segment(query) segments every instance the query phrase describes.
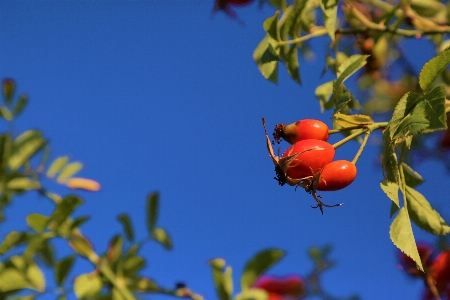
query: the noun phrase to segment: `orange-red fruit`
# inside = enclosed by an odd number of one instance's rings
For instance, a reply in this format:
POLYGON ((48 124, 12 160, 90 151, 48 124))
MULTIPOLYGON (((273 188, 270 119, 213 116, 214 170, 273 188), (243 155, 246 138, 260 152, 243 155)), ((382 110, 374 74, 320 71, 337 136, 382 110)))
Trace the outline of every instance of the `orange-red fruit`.
POLYGON ((300 153, 290 164, 286 172, 286 175, 294 179, 299 179, 314 175, 316 173, 326 166, 333 160, 335 153, 333 146, 325 141, 313 139, 306 139, 298 142, 294 144, 283 153, 282 157, 291 156, 300 153))
POLYGON ((315 139, 325 141, 327 141, 329 136, 329 130, 328 126, 324 123, 318 120, 310 119, 303 119, 289 125, 279 124, 276 125, 274 135, 276 141, 279 142, 281 138, 288 142, 288 143, 293 144, 299 141, 309 139, 315 139))
POLYGON ((446 288, 450 283, 450 250, 442 252, 435 258, 430 267, 433 277, 436 281, 436 287, 440 293, 444 292, 446 288))
POLYGON ((351 162, 346 160, 338 160, 330 163, 325 166, 322 170, 317 188, 317 190, 322 191, 334 191, 342 189, 346 187, 352 183, 355 179, 357 174, 357 170, 355 165, 351 162))

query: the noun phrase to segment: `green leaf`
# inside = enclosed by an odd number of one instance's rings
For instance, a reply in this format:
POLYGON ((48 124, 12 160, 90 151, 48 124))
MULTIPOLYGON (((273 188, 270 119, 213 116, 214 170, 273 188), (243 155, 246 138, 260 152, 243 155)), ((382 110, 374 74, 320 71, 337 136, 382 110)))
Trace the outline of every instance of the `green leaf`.
POLYGON ((157 221, 159 208, 159 193, 155 192, 149 195, 147 199, 147 227, 150 233, 154 230, 157 221))
POLYGON ((0 106, 0 114, 5 120, 10 121, 12 120, 14 116, 13 115, 10 110, 6 107, 2 106, 0 106))
POLYGON ((53 162, 49 168, 46 175, 48 176, 46 177, 52 178, 65 166, 69 159, 67 156, 61 156, 54 160, 53 162))
POLYGON ((366 58, 367 60, 368 55, 362 55, 356 54, 358 55, 353 55, 348 58, 339 66, 337 74, 338 77, 334 84, 334 86, 333 90, 336 91, 339 86, 349 77, 361 68, 367 63, 366 58))
POLYGON ((32 213, 27 216, 26 219, 28 226, 35 230, 35 231, 39 233, 43 233, 46 227, 48 221, 48 217, 37 213, 32 213))
POLYGON ((73 195, 69 195, 69 196, 64 197, 58 205, 53 213, 50 217, 48 223, 51 228, 56 229, 66 220, 77 207, 83 203, 83 200, 77 196, 73 195))
POLYGON ((136 273, 144 267, 146 262, 142 257, 136 256, 132 256, 125 259, 125 260, 123 264, 123 269, 124 275, 128 277, 132 277, 136 275, 136 273))
POLYGON ((385 180, 383 180, 380 184, 380 186, 383 191, 392 202, 399 208, 400 208, 399 200, 398 195, 399 187, 397 183, 385 180))
POLYGON ((122 255, 123 239, 120 235, 115 235, 110 242, 107 254, 108 261, 112 264, 118 261, 122 255))
POLYGON ((347 106, 352 101, 351 96, 349 92, 345 92, 341 94, 337 99, 334 112, 335 112, 335 114, 339 112, 347 106))
POLYGON ((335 39, 336 23, 337 15, 338 1, 336 0, 320 0, 319 2, 322 10, 325 22, 325 25, 328 33, 332 40, 333 42, 335 39))
POLYGON ((390 133, 390 138, 394 140, 400 138, 404 138, 408 136, 420 133, 426 133, 447 128, 446 122, 445 105, 445 89, 441 86, 437 86, 427 94, 422 95, 412 92, 405 94, 398 103, 396 107, 392 118, 388 126, 390 133))
POLYGON ((280 259, 284 257, 284 251, 277 249, 267 249, 269 250, 264 250, 256 254, 246 265, 244 269, 243 273, 241 277, 241 289, 244 291, 250 288, 258 278, 272 266, 277 263, 280 259))
POLYGON ((426 231, 436 235, 444 235, 450 232, 450 228, 443 219, 437 211, 433 209, 431 205, 422 194, 410 187, 406 186, 406 197, 408 202, 407 209, 408 207, 408 212, 413 222, 418 226, 426 231))
POLYGON ((12 113, 14 116, 18 116, 23 110, 27 104, 28 102, 28 97, 25 95, 21 95, 19 99, 12 112, 12 113))
POLYGON ((278 40, 277 25, 279 13, 279 11, 276 11, 274 15, 274 16, 268 18, 264 21, 263 26, 264 29, 267 33, 269 37, 275 41, 277 41, 278 40))
POLYGON ((294 45, 290 47, 285 56, 285 62, 288 72, 288 73, 294 81, 300 84, 301 84, 301 80, 299 70, 299 66, 298 51, 297 47, 294 45))
POLYGON ((232 271, 230 266, 226 267, 224 259, 214 259, 209 262, 213 269, 213 277, 215 284, 217 295, 220 300, 232 300, 232 271), (223 268, 225 268, 225 272, 222 272, 223 268))
POLYGON ((261 289, 250 289, 252 290, 247 290, 237 295, 235 299, 238 300, 269 300, 269 296, 267 292, 261 289))
POLYGON ((22 289, 31 287, 28 281, 22 272, 14 268, 6 268, 0 271, 0 292, 8 292, 22 289))
POLYGON ((133 288, 140 292, 157 292, 161 290, 156 283, 152 280, 144 277, 145 278, 140 278, 136 281, 134 281, 135 286, 133 288))
POLYGON ((389 128, 387 128, 383 134, 383 140, 384 140, 382 156, 382 164, 384 176, 388 181, 393 182, 399 184, 400 173, 399 172, 396 153, 395 152, 395 146, 392 140, 389 138, 390 134, 389 128))
POLYGON ((73 230, 77 228, 83 224, 91 218, 87 216, 83 216, 78 218, 77 218, 73 220, 71 225, 70 226, 70 230, 73 230))
POLYGON ((30 283, 33 289, 35 289, 41 292, 45 291, 45 285, 46 285, 45 281, 45 277, 43 273, 36 264, 33 263, 29 265, 26 271, 26 277, 30 283))
POLYGON ((0 245, 0 256, 3 255, 16 246, 17 246, 24 243, 29 240, 30 237, 27 233, 23 232, 11 231, 13 232, 8 233, 0 245))
POLYGON ((315 89, 315 95, 319 100, 322 112, 326 109, 330 109, 326 107, 327 102, 328 103, 331 96, 333 92, 333 87, 334 83, 335 82, 331 81, 323 84, 319 86, 315 89))
POLYGON ((45 146, 46 140, 42 136, 40 132, 36 130, 30 130, 25 132, 16 138, 13 143, 12 150, 11 154, 9 158, 8 166, 14 171, 25 164, 29 159, 45 146))
POLYGON ((69 240, 69 244, 75 252, 90 259, 91 260, 95 260, 95 259, 97 255, 96 255, 90 242, 83 236, 79 234, 77 235, 76 236, 75 234, 71 236, 69 240))
POLYGON ((68 256, 61 260, 56 263, 54 269, 55 267, 55 280, 59 287, 63 286, 67 277, 67 276, 71 269, 75 260, 75 256, 71 255, 72 256, 68 256))
POLYGON ((63 183, 67 181, 70 178, 77 173, 83 168, 83 164, 79 162, 74 162, 65 165, 60 172, 60 174, 57 179, 58 184, 59 183, 63 183))
POLYGON ((7 190, 16 191, 26 191, 30 190, 39 189, 41 186, 39 182, 34 180, 32 180, 26 177, 17 177, 10 179, 6 184, 6 186, 7 190))
MULTIPOLYGON (((3 182, 3 179, 5 176, 9 158, 12 148, 12 141, 11 137, 7 134, 5 135, 0 135, 0 182, 3 182)), ((0 191, 2 190, 1 188, 0 191)))
POLYGON ((266 35, 260 43, 256 48, 253 54, 253 57, 259 69, 263 76, 270 81, 276 84, 278 83, 278 57, 274 55, 274 51, 272 46, 270 45, 268 39, 270 38, 266 35))
POLYGON ((98 295, 103 287, 102 281, 100 277, 97 273, 90 273, 88 274, 82 274, 75 278, 74 283, 74 291, 77 298, 82 299, 91 299, 98 295))
POLYGON ((122 225, 124 229, 126 236, 129 241, 133 241, 134 240, 134 236, 133 229, 131 223, 131 221, 127 214, 120 214, 117 218, 118 221, 121 222, 122 225))
POLYGON ((374 123, 373 119, 370 116, 359 114, 348 115, 340 113, 335 113, 333 116, 334 121, 342 128, 345 128, 357 126, 361 126, 369 125, 374 123))
POLYGON ((411 225, 409 216, 406 207, 402 207, 390 227, 390 237, 395 246, 412 259, 417 265, 419 269, 423 272, 423 268, 414 237, 411 225))
POLYGON ((429 61, 424 65, 420 73, 419 78, 419 84, 422 90, 426 92, 434 81, 447 66, 450 62, 450 49, 447 48, 429 61))
POLYGON ((402 162, 401 165, 404 173, 406 185, 410 187, 415 187, 421 184, 425 181, 420 175, 409 166, 406 163, 402 162))
POLYGON ((168 234, 164 229, 160 228, 155 228, 152 232, 152 238, 162 244, 166 249, 171 250, 173 247, 173 245, 169 235, 168 234))

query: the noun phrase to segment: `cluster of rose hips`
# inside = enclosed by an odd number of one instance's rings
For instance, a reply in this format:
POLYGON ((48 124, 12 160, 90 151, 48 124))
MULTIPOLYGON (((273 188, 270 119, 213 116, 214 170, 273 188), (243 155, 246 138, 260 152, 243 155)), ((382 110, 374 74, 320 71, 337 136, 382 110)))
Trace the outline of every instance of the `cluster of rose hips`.
POLYGON ((353 182, 357 174, 357 170, 354 163, 346 160, 339 160, 333 161, 335 150, 333 146, 327 142, 329 135, 329 129, 326 124, 318 120, 313 120, 309 119, 301 120, 289 125, 277 124, 273 135, 277 144, 283 139, 291 145, 282 155, 281 157, 275 156, 272 145, 266 130, 265 121, 263 117, 263 122, 269 155, 272 159, 275 166, 276 178, 280 185, 288 184, 292 186, 304 188, 306 192, 311 193, 318 204, 312 208, 319 208, 323 214, 323 206, 328 207, 339 206, 343 204, 330 205, 324 204, 319 198, 316 191, 335 191, 345 188, 353 182))
POLYGON ((300 276, 296 275, 292 275, 284 277, 279 277, 264 275, 257 280, 253 286, 254 289, 261 289, 267 292, 268 296, 268 300, 298 299, 305 293, 304 280, 300 276))
POLYGON ((399 252, 399 258, 400 268, 406 272, 411 276, 420 279, 422 279, 425 285, 425 290, 422 299, 426 300, 445 299, 450 299, 450 250, 443 251, 437 255, 434 255, 433 247, 424 243, 418 244, 418 251, 425 272, 422 272, 417 269, 416 264, 413 260, 403 253, 399 252))

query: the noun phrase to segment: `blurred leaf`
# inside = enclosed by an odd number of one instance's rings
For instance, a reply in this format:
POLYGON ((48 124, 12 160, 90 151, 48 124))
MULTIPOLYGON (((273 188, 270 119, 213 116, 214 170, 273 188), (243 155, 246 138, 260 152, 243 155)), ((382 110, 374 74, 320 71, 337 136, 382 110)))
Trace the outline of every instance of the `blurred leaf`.
MULTIPOLYGON (((263 26, 264 29, 267 33, 270 38, 276 42, 278 39, 277 25, 279 13, 279 11, 276 11, 274 15, 274 16, 268 18, 264 21, 263 26)), ((272 45, 275 46, 277 45, 272 45)))
POLYGON ((383 145, 382 160, 382 164, 384 176, 388 181, 393 182, 399 184, 399 176, 400 178, 399 172, 396 153, 395 152, 395 146, 392 140, 389 138, 390 134, 389 128, 387 128, 383 134, 383 138, 384 142, 383 145))
MULTIPOLYGON (((1 181, 0 182, 2 182, 4 177, 5 177, 6 171, 7 166, 11 150, 12 150, 12 141, 11 137, 7 134, 3 135, 0 135, 0 177, 1 181)), ((0 192, 2 192, 4 188, 1 188, 0 192)))
POLYGON ((127 238, 129 241, 133 241, 134 240, 134 236, 133 229, 131 223, 131 221, 127 214, 120 214, 117 218, 117 219, 122 225, 127 238))
POLYGON ((109 246, 107 254, 108 261, 112 264, 118 261, 122 255, 123 240, 121 236, 117 235, 115 235, 111 240, 109 244, 109 246))
POLYGON ((43 273, 35 263, 29 265, 26 272, 26 276, 33 288, 41 292, 45 291, 45 278, 43 273))
POLYGON ((55 257, 53 249, 50 243, 49 239, 44 239, 42 244, 41 245, 38 250, 38 253, 40 256, 48 266, 53 266, 54 264, 54 259, 55 257))
POLYGON ((390 227, 390 237, 395 246, 412 259, 417 265, 419 269, 423 272, 423 268, 414 237, 411 225, 409 216, 406 207, 402 207, 390 227))
POLYGON ((247 290, 237 295, 235 299, 238 300, 270 300, 270 298, 268 294, 265 290, 259 289, 250 289, 252 290, 247 290))
POLYGON ((152 238, 162 244, 165 248, 169 250, 173 248, 172 242, 169 236, 165 230, 161 228, 155 228, 152 232, 152 238))
POLYGON ((96 181, 90 179, 82 178, 69 178, 65 183, 68 188, 75 189, 82 189, 87 191, 96 192, 100 190, 101 189, 101 185, 96 181))
POLYGON ((16 138, 13 143, 11 155, 10 155, 8 164, 10 168, 14 171, 25 164, 27 161, 41 149, 44 147, 47 142, 42 136, 40 132, 36 130, 30 130, 25 132, 16 138))
POLYGON ((48 223, 48 225, 55 229, 59 227, 71 214, 76 208, 77 207, 83 203, 83 200, 77 196, 73 195, 69 195, 69 196, 64 197, 58 205, 53 213, 50 217, 48 223))
POLYGON ((75 252, 92 260, 96 255, 90 242, 85 237, 80 234, 75 235, 75 233, 69 240, 69 244, 75 252))
POLYGON ((37 213, 32 213, 27 216, 26 219, 28 226, 35 230, 35 231, 39 233, 43 233, 46 227, 48 221, 48 217, 37 213))
POLYGON ((220 300, 232 300, 232 272, 231 267, 227 267, 224 264, 226 262, 222 259, 214 259, 209 262, 213 269, 213 278, 215 283, 216 291, 217 295, 220 300), (224 265, 223 268, 218 268, 222 265, 224 265), (225 268, 224 272, 221 271, 225 268))
POLYGON ((338 78, 337 79, 334 83, 334 87, 333 90, 336 91, 339 86, 349 77, 361 68, 367 63, 366 58, 367 60, 368 55, 362 55, 356 54, 358 55, 353 55, 351 56, 347 59, 339 66, 337 74, 338 78))
POLYGON ((112 296, 111 300, 127 300, 121 293, 118 289, 113 287, 112 290, 112 296))
POLYGON ((406 186, 406 196, 408 203, 407 207, 409 215, 415 224, 426 231, 436 235, 444 235, 450 232, 450 228, 443 219, 437 211, 433 209, 431 205, 422 194, 410 187, 406 186))
POLYGON ((137 256, 126 258, 123 265, 123 271, 125 276, 130 277, 135 276, 138 271, 142 269, 145 265, 146 260, 141 257, 137 256))
POLYGON ((425 63, 420 73, 419 78, 419 84, 422 90, 425 92, 429 89, 431 85, 450 62, 450 49, 447 48, 429 61, 425 63))
POLYGON ((399 208, 400 208, 400 205, 398 195, 399 188, 398 184, 390 181, 384 180, 380 183, 380 186, 383 191, 392 202, 399 208))
POLYGON ((47 177, 52 178, 65 166, 68 161, 69 160, 67 156, 63 156, 56 158, 50 166, 47 172, 47 177))
POLYGON ((38 189, 41 187, 39 182, 34 180, 32 180, 26 177, 15 177, 10 180, 6 183, 6 187, 8 190, 25 191, 36 189, 38 189))
POLYGON ((359 126, 369 125, 374 123, 373 119, 370 116, 359 114, 348 115, 340 113, 335 113, 333 116, 334 121, 342 128, 346 128, 350 127, 359 126))
POLYGON ((390 132, 390 138, 393 140, 400 138, 404 138, 408 136, 420 133, 426 133, 447 128, 446 122, 445 105, 445 89, 441 86, 437 86, 427 94, 422 96, 414 92, 410 92, 404 95, 398 103, 396 107, 392 118, 389 123, 388 127, 390 132))
POLYGON ((409 166, 406 163, 402 162, 401 165, 404 173, 406 185, 410 187, 415 187, 421 184, 425 181, 422 177, 409 166))
POLYGON ((5 120, 10 121, 13 119, 13 115, 8 108, 4 106, 0 106, 0 114, 5 120))
POLYGON ((269 43, 267 35, 260 43, 256 48, 253 54, 253 57, 258 66, 259 69, 263 76, 270 81, 276 84, 278 83, 278 57, 274 55, 273 51, 273 47, 269 43))
POLYGON ((156 225, 157 220, 158 216, 159 206, 159 193, 155 192, 149 195, 147 199, 147 227, 150 233, 152 233, 156 225))
POLYGON ((87 216, 84 216, 77 218, 72 221, 70 228, 70 230, 73 230, 77 228, 90 219, 91 218, 87 216))
POLYGON ((61 260, 57 262, 56 263, 54 268, 55 270, 55 280, 59 287, 63 286, 67 277, 67 276, 71 269, 75 260, 75 256, 71 255, 72 256, 68 256, 61 260))
POLYGON ((241 289, 244 291, 250 288, 259 277, 264 273, 272 266, 277 263, 280 259, 284 257, 284 252, 278 249, 267 249, 269 250, 264 250, 256 254, 246 265, 244 269, 243 273, 241 277, 241 289))
POLYGON ((13 232, 8 233, 0 245, 0 256, 5 254, 5 253, 11 249, 16 246, 24 243, 29 240, 29 235, 23 232, 11 231, 13 232))
POLYGON ((0 292, 7 292, 21 289, 25 288, 29 288, 30 285, 28 281, 25 277, 23 273, 18 270, 14 268, 6 268, 0 271, 0 292))
POLYGON ((15 82, 13 79, 9 78, 6 78, 2 80, 2 84, 3 96, 6 104, 7 104, 11 103, 12 99, 15 89, 15 82))
POLYGON ((103 287, 102 281, 99 275, 95 272, 91 273, 83 274, 76 277, 74 281, 74 292, 78 299, 92 299, 98 295, 103 287))
POLYGON ((57 179, 57 182, 60 183, 65 183, 67 180, 68 179, 77 173, 83 168, 83 164, 82 164, 79 162, 72 162, 74 163, 69 163, 64 166, 60 172, 60 174, 57 179))
POLYGON ((326 28, 328 33, 333 42, 335 40, 336 22, 337 15, 338 1, 336 0, 320 0, 319 2, 322 10, 326 28))
POLYGON ((21 95, 19 99, 12 112, 12 113, 14 116, 18 116, 23 110, 26 106, 28 102, 28 97, 25 95, 21 95))
POLYGON ((138 280, 133 282, 134 286, 134 290, 135 289, 139 292, 155 292, 160 291, 160 289, 156 283, 152 280, 148 278, 139 278, 138 280))

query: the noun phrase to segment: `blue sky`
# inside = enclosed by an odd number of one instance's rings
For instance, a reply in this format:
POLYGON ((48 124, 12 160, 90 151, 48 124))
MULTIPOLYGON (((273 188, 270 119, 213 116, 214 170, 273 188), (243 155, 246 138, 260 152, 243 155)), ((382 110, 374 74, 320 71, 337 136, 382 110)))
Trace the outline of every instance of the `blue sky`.
MULTIPOLYGON (((19 91, 30 95, 30 104, 14 126, 18 132, 31 128, 41 129, 51 143, 54 157, 66 154, 86 165, 81 175, 101 182, 102 190, 98 193, 82 193, 86 203, 77 211, 76 216, 89 215, 92 219, 81 228, 100 254, 106 251, 109 238, 122 230, 115 218, 121 212, 131 216, 138 240, 145 237, 145 199, 150 192, 159 191, 161 196, 159 225, 168 230, 174 242, 174 249, 169 253, 156 244, 147 244, 142 250, 148 261, 144 274, 169 287, 181 280, 208 299, 216 299, 210 268, 205 263, 211 258, 222 257, 233 267, 236 287, 244 264, 255 252, 270 247, 286 250, 288 254, 270 273, 280 275, 295 273, 306 275, 313 267, 307 256, 309 246, 334 245, 333 257, 339 264, 324 276, 323 287, 337 297, 357 293, 364 299, 419 299, 422 284, 408 279, 396 266, 396 251, 389 238, 389 202, 378 186, 382 179, 381 166, 377 164, 378 147, 376 137, 372 138, 358 163, 358 177, 352 185, 342 191, 322 193, 328 203, 346 202, 344 206, 325 210, 324 216, 309 207, 315 203, 311 196, 286 186, 280 187, 274 179, 273 165, 267 154, 260 116, 265 116, 270 131, 276 123, 289 123, 306 118, 317 118, 331 125, 331 115, 327 112, 321 114, 314 92, 316 86, 332 79, 330 74, 320 78, 324 63, 322 57, 328 41, 324 38, 312 44, 315 55, 310 61, 301 60, 302 87, 293 82, 281 66, 279 86, 266 81, 260 74, 252 58, 253 50, 265 34, 261 23, 275 12, 269 5, 259 10, 256 3, 235 10, 246 25, 241 26, 221 12, 211 16, 212 0, 183 1, 0 1, 0 76, 15 78, 19 91)), ((446 170, 440 163, 427 161, 414 168, 428 180, 419 189, 449 221, 450 215, 444 204, 448 193, 441 188, 449 181, 446 170)), ((31 212, 50 213, 53 205, 34 194, 16 199, 6 210, 7 221, 0 226, 0 239, 13 229, 26 228, 25 216, 31 212)), ((418 61, 417 70, 433 53, 428 46, 416 47, 409 59, 418 61)), ((354 142, 338 149, 335 157, 351 160, 359 146, 354 142)), ((436 241, 434 237, 414 227, 416 240, 436 241)), ((91 272, 89 264, 78 259, 75 272, 91 272)), ((67 255, 71 251, 63 242, 58 242, 57 257, 67 255)), ((47 187, 63 194, 70 192, 48 181, 47 187)), ((55 299, 53 295, 41 299, 55 299)), ((162 296, 151 299, 168 299, 162 296)))

